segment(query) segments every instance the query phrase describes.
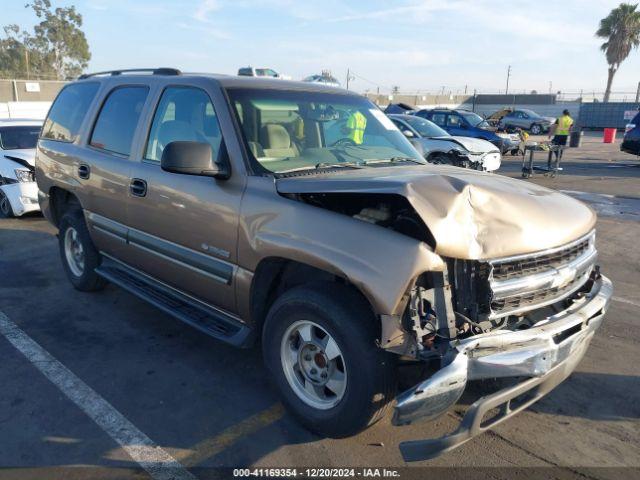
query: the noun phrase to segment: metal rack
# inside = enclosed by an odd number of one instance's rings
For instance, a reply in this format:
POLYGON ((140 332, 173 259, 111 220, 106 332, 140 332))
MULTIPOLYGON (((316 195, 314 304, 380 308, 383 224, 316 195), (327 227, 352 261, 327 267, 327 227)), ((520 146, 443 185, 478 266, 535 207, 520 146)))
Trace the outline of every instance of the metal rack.
POLYGON ((522 178, 529 178, 533 176, 535 172, 540 172, 547 176, 555 177, 559 172, 563 170, 560 164, 565 146, 552 144, 536 144, 534 145, 525 145, 522 158, 522 178), (535 152, 548 152, 547 162, 547 166, 538 166, 534 164, 534 156, 535 152), (529 153, 528 158, 527 157, 527 152, 529 153), (557 156, 553 154, 557 152, 557 156))

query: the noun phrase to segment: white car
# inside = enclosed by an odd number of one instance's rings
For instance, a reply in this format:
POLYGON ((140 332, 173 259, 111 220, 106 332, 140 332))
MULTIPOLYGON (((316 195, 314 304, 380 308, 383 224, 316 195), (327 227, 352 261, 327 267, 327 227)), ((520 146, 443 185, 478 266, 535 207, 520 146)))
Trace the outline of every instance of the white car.
POLYGON ((253 67, 249 66, 238 69, 238 76, 264 77, 265 78, 273 78, 285 80, 291 80, 291 77, 280 73, 271 68, 265 67, 253 67))
POLYGON ((35 149, 43 122, 38 120, 22 120, 11 119, 7 120, 0 120, 0 211, 5 217, 20 216, 28 212, 40 210, 37 194, 38 189, 35 180, 35 149))

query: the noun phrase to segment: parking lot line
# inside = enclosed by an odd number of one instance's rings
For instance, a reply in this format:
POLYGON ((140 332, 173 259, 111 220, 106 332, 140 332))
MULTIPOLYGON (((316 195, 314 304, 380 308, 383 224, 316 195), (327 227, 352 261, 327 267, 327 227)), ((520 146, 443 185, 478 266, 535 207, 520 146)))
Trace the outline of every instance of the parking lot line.
POLYGON ((47 378, 127 452, 129 456, 156 480, 196 480, 182 465, 137 428, 109 403, 32 339, 4 314, 0 311, 0 333, 47 378))
POLYGON ((624 298, 613 296, 612 299, 614 301, 629 304, 638 307, 640 307, 640 303, 635 302, 624 298))
POLYGON ((192 453, 188 454, 185 458, 181 458, 182 462, 189 466, 194 466, 205 460, 214 456, 223 451, 240 439, 253 433, 282 418, 284 411, 284 407, 279 403, 276 404, 226 429, 214 437, 210 439, 205 440, 190 448, 192 453))

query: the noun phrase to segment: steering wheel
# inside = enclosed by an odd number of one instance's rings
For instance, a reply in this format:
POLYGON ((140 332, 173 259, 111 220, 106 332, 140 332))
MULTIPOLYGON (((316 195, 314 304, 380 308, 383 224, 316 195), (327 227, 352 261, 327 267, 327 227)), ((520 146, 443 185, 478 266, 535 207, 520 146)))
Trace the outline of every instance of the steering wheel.
POLYGON ((350 138, 341 138, 332 144, 331 147, 344 146, 356 146, 357 144, 350 138))

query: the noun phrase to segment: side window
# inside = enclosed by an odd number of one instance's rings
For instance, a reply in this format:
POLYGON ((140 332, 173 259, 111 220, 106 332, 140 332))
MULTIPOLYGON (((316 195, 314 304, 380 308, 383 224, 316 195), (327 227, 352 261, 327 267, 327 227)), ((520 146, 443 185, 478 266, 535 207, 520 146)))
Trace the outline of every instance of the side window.
POLYGON ((436 125, 441 126, 445 126, 445 114, 439 113, 434 113, 431 118, 431 121, 435 123, 436 125))
POLYGON ((99 84, 95 82, 83 82, 70 85, 64 88, 57 97, 50 110, 41 133, 42 138, 67 142, 73 142, 78 134, 85 116, 99 88, 99 84))
POLYGON ((459 127, 461 123, 461 120, 459 116, 454 114, 451 114, 447 116, 447 126, 450 127, 459 127))
POLYGON ((147 97, 149 88, 143 86, 134 86, 130 87, 118 87, 110 92, 99 113, 89 144, 94 147, 111 152, 127 156, 130 154, 131 146, 140 115, 147 97))
POLYGON ((176 141, 189 141, 205 143, 209 143, 212 147, 214 158, 220 155, 222 139, 218 121, 211 101, 207 93, 198 88, 188 87, 169 87, 163 93, 156 110, 150 132, 146 150, 145 158, 154 161, 160 161, 165 147, 170 143, 176 141))

